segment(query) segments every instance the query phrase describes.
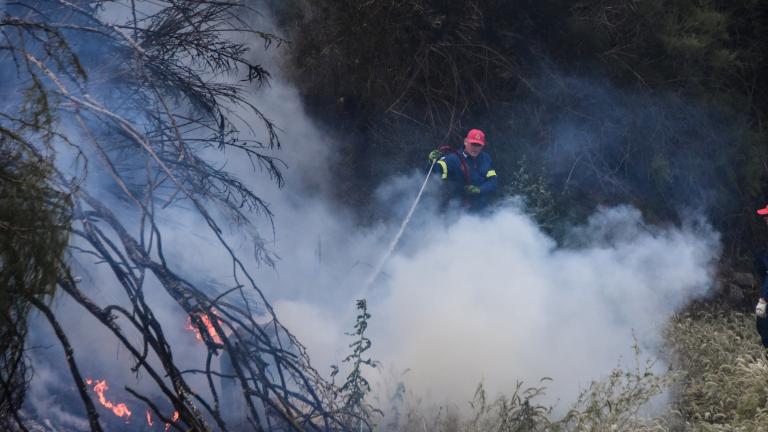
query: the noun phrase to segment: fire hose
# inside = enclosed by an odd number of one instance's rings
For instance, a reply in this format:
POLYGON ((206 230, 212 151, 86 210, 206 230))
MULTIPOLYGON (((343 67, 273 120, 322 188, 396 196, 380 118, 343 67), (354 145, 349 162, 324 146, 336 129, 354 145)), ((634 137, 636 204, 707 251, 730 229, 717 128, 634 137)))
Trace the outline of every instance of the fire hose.
POLYGON ((364 286, 363 293, 365 294, 381 272, 384 266, 394 251, 414 213, 415 210, 431 177, 436 161, 434 161, 430 166, 427 174, 419 190, 418 194, 412 204, 396 235, 390 243, 386 252, 380 260, 369 277, 364 286))

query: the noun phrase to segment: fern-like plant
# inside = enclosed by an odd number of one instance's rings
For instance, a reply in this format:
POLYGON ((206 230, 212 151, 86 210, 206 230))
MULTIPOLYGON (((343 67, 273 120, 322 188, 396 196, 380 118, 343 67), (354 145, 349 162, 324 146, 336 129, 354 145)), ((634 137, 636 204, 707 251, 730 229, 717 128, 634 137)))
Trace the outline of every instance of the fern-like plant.
MULTIPOLYGON (((372 344, 365 334, 368 325, 368 321, 371 317, 367 309, 367 303, 365 299, 360 299, 355 303, 358 313, 353 331, 345 334, 356 338, 349 346, 352 350, 342 363, 349 363, 352 368, 338 393, 341 400, 340 409, 342 416, 349 428, 358 427, 360 431, 367 430, 372 431, 374 426, 373 419, 374 414, 382 414, 380 411, 366 401, 366 396, 371 392, 370 382, 363 376, 364 367, 374 368, 378 367, 378 362, 370 358, 364 357, 365 352, 369 350, 372 344)), ((335 365, 332 369, 332 376, 336 375, 339 370, 335 365)))

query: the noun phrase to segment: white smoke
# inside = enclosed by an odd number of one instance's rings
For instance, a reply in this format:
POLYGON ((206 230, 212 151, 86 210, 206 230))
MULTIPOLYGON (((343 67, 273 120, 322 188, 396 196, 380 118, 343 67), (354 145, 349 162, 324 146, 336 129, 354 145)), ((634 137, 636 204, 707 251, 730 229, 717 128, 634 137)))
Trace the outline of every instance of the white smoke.
MULTIPOLYGON (((719 253, 719 236, 705 225, 676 228, 653 228, 643 222, 639 211, 626 207, 599 210, 586 225, 574 229, 571 237, 578 240, 578 246, 560 247, 517 207, 509 206, 488 217, 465 216, 453 225, 408 234, 422 244, 410 253, 396 254, 385 270, 388 277, 370 298, 371 357, 382 361, 384 370, 400 371, 406 387, 429 402, 463 405, 482 381, 490 394, 512 392, 518 379, 533 385, 545 376, 553 379, 547 390, 548 400, 569 403, 592 381, 603 377, 622 360, 633 361, 635 340, 646 354, 656 355, 661 346, 663 328, 672 315, 693 299, 706 295, 711 284, 714 261, 719 253)), ((324 360, 343 351, 346 338, 330 337, 323 331, 351 328, 353 316, 342 314, 349 322, 338 321, 338 304, 290 302, 280 304, 288 312, 281 318, 302 337, 312 353, 320 353, 324 360)), ((344 302, 329 289, 328 297, 344 302)), ((345 299, 351 310, 353 298, 345 299)))
POLYGON ((507 207, 488 218, 466 216, 445 231, 433 232, 426 238, 422 249, 410 256, 399 256, 390 264, 389 296, 373 308, 372 330, 378 356, 399 370, 410 369, 406 384, 439 403, 441 398, 456 404, 468 400, 481 380, 490 394, 511 392, 519 379, 533 386, 542 377, 554 378, 547 391, 552 400, 572 401, 580 390, 609 372, 621 358, 633 360, 633 333, 641 347, 654 354, 661 343, 661 330, 671 315, 691 299, 706 294, 712 273, 711 266, 718 253, 718 236, 706 228, 652 230, 643 223, 639 211, 625 207, 600 210, 579 232, 588 242, 574 248, 560 248, 518 209, 507 207), (608 228, 614 234, 610 240, 599 235, 608 228))

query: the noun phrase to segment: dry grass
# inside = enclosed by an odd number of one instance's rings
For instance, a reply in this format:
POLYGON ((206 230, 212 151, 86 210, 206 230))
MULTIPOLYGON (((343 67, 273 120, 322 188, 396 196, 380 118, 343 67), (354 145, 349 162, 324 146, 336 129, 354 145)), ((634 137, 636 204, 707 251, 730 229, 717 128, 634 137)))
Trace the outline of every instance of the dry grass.
POLYGON ((673 364, 683 374, 677 385, 679 415, 695 430, 764 431, 768 426, 768 363, 765 352, 756 333, 754 316, 721 309, 715 306, 710 306, 703 309, 690 312, 677 317, 669 324, 668 339, 676 354, 673 364))
MULTIPOLYGON (((637 361, 634 367, 613 370, 604 380, 595 382, 582 394, 569 412, 563 417, 554 416, 552 408, 538 401, 545 388, 545 381, 538 387, 527 388, 521 383, 513 394, 490 399, 481 384, 469 404, 471 409, 468 413, 453 407, 443 407, 428 414, 420 403, 410 404, 406 400, 404 414, 396 421, 383 421, 378 430, 414 432, 430 431, 471 432, 491 431, 504 432, 543 431, 559 432, 582 431, 655 431, 662 432, 685 431, 768 431, 768 361, 755 330, 753 316, 714 305, 696 307, 671 319, 667 331, 670 372, 658 374, 652 363, 637 361), (667 390, 672 401, 665 411, 656 417, 644 416, 642 409, 652 398, 667 390)), ((637 359, 643 357, 636 351, 637 359)))

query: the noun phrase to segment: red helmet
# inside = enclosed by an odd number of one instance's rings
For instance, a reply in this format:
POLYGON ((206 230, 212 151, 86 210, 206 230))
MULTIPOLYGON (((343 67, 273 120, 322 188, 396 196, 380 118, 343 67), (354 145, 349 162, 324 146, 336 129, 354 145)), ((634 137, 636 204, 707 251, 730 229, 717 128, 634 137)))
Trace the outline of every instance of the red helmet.
POLYGON ((768 215, 768 204, 766 207, 761 209, 757 210, 757 214, 760 215, 764 215, 762 216, 768 215))
POLYGON ((471 129, 466 136, 465 140, 470 143, 476 143, 484 146, 486 144, 485 139, 485 133, 478 129, 471 129))

